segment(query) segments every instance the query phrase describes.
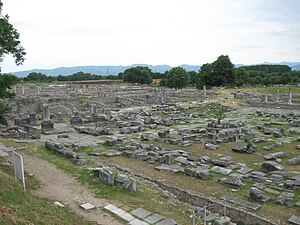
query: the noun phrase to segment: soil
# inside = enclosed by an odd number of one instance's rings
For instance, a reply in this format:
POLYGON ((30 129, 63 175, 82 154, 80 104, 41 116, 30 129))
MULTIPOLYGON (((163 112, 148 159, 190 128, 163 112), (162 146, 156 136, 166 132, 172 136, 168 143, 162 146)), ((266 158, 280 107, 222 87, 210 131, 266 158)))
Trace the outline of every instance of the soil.
POLYGON ((90 190, 83 186, 70 175, 60 170, 53 165, 46 161, 35 157, 23 154, 25 171, 29 174, 33 174, 36 179, 40 181, 42 185, 37 189, 30 192, 36 196, 51 199, 54 201, 52 202, 58 201, 67 206, 77 214, 89 221, 95 222, 95 224, 104 225, 121 225, 123 224, 110 215, 102 211, 103 207, 108 204, 107 200, 94 197, 90 190), (96 208, 88 211, 82 209, 78 206, 85 203, 90 203, 97 207, 96 208))

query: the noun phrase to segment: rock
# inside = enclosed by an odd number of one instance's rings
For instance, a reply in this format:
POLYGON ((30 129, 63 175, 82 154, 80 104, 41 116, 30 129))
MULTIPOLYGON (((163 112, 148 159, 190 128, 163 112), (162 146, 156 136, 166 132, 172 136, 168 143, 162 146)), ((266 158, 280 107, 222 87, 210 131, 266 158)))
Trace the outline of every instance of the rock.
POLYGON ((99 171, 99 180, 105 184, 109 185, 113 185, 114 184, 114 180, 113 173, 109 168, 101 168, 99 171))
POLYGON ((300 157, 296 157, 289 159, 287 163, 290 165, 300 165, 300 157))
POLYGON ((228 225, 230 222, 231 221, 229 217, 225 217, 223 216, 221 217, 220 218, 220 219, 215 220, 215 224, 218 225, 228 225))
POLYGON ((266 195, 259 189, 255 187, 251 187, 250 190, 249 197, 254 200, 257 201, 265 202, 269 200, 271 198, 266 195))
POLYGON ((136 182, 134 179, 130 178, 129 177, 129 181, 126 183, 125 188, 126 190, 132 192, 136 192, 137 191, 136 182))
POLYGON ((116 183, 117 182, 121 184, 124 184, 128 182, 129 180, 128 176, 124 174, 118 174, 116 179, 116 183))
POLYGON ((288 222, 290 222, 292 224, 296 225, 300 225, 300 216, 296 216, 295 215, 291 216, 288 220, 288 222))
POLYGON ((210 178, 211 176, 211 175, 208 170, 201 169, 196 171, 197 175, 200 179, 206 180, 210 178))
POLYGON ((62 208, 66 206, 61 203, 57 201, 55 201, 54 204, 54 206, 62 208))
POLYGON ((275 152, 277 153, 272 153, 264 156, 265 161, 266 160, 270 160, 280 158, 284 158, 287 154, 284 152, 275 152))
POLYGON ((208 143, 206 143, 205 146, 206 149, 213 150, 218 150, 219 148, 219 146, 217 145, 212 144, 208 143))
POLYGON ((268 162, 263 162, 261 166, 262 171, 266 172, 279 171, 283 171, 284 169, 285 168, 278 163, 270 161, 266 161, 268 162))
POLYGON ((244 185, 241 181, 239 177, 228 177, 230 178, 225 177, 224 178, 218 179, 218 181, 224 184, 234 188, 239 188, 244 186, 244 185))
POLYGON ((170 132, 170 130, 166 130, 164 131, 160 131, 158 132, 158 136, 161 138, 167 138, 165 137, 169 136, 170 132))
POLYGON ((149 135, 147 134, 143 134, 140 136, 140 140, 143 141, 149 141, 150 139, 149 135))
POLYGON ((276 138, 282 138, 283 136, 284 135, 280 132, 273 132, 273 137, 276 138))
POLYGON ((278 204, 285 205, 290 207, 294 206, 294 204, 293 200, 294 194, 292 193, 287 192, 283 192, 277 197, 276 202, 278 204))
POLYGON ((247 143, 244 141, 240 140, 236 142, 235 142, 232 148, 233 151, 240 152, 246 152, 247 150, 247 143))
POLYGON ((233 171, 230 169, 224 168, 219 166, 215 166, 209 170, 211 170, 211 171, 225 175, 227 175, 233 171))

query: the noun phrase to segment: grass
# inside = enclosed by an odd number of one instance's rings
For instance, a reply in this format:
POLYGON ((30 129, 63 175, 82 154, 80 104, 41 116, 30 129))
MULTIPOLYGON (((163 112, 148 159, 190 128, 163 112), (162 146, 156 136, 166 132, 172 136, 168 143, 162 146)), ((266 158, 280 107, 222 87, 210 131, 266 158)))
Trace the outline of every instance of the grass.
POLYGON ((0 225, 13 224, 45 224, 49 225, 62 224, 77 224, 88 225, 93 223, 86 221, 82 218, 74 213, 68 208, 58 208, 54 206, 52 201, 41 198, 35 197, 28 192, 33 189, 38 187, 39 183, 38 181, 31 177, 26 176, 26 184, 27 192, 25 193, 23 189, 19 183, 15 180, 11 170, 10 172, 5 170, 0 169, 1 176, 0 177, 0 203, 1 201, 0 210, 0 225))
MULTIPOLYGON (((128 211, 141 207, 146 209, 154 213, 158 213, 174 220, 181 224, 190 224, 191 220, 188 213, 189 206, 185 204, 178 204, 174 202, 172 198, 166 198, 163 194, 161 190, 154 187, 151 184, 141 180, 137 180, 138 191, 134 193, 126 191, 125 189, 119 186, 109 186, 101 183, 96 177, 91 175, 89 171, 83 169, 87 167, 94 167, 99 166, 100 163, 89 163, 83 167, 84 166, 78 166, 63 157, 47 151, 42 147, 38 149, 25 151, 26 153, 48 161, 53 164, 58 168, 68 173, 73 176, 82 184, 90 188, 95 195, 100 198, 105 198, 128 211)), ((90 148, 82 149, 81 150, 85 151, 90 151, 90 148)))

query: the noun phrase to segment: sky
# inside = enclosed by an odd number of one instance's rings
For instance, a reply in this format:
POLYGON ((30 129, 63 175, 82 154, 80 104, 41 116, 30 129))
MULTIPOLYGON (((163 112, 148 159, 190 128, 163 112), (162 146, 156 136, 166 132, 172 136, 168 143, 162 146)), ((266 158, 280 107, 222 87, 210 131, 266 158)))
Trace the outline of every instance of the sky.
POLYGON ((99 65, 118 65, 147 64, 156 65, 167 64, 173 66, 178 66, 182 64, 197 65, 215 61, 219 55, 228 55, 234 64, 256 64, 264 62, 300 61, 300 0, 125 0, 19 0, 3 0, 3 14, 10 15, 10 21, 19 32, 21 42, 27 53, 25 62, 19 68, 15 65, 12 56, 7 56, 1 64, 2 72, 13 72, 34 69, 50 69, 60 67, 99 65))

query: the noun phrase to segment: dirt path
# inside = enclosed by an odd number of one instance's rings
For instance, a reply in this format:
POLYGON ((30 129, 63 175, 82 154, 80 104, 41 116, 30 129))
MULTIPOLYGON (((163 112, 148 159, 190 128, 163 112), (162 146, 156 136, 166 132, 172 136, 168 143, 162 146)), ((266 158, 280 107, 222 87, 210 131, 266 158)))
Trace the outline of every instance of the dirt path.
POLYGON ((66 205, 70 208, 77 214, 81 216, 90 221, 103 225, 121 225, 123 224, 113 218, 113 217, 99 209, 103 207, 109 203, 103 199, 95 198, 89 190, 78 182, 70 175, 58 169, 53 165, 41 159, 33 157, 28 155, 22 154, 24 158, 24 166, 26 172, 34 174, 35 178, 39 180, 42 184, 40 188, 31 192, 38 197, 45 197, 43 198, 53 199, 53 201, 58 201, 66 205), (79 205, 88 202, 98 207, 94 210, 86 211, 80 208, 79 205))

